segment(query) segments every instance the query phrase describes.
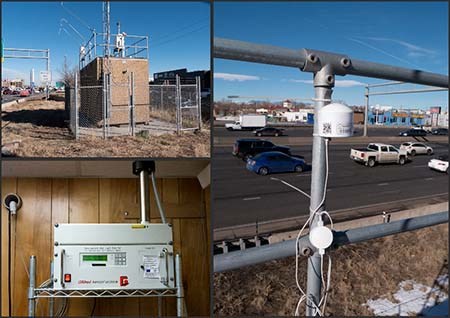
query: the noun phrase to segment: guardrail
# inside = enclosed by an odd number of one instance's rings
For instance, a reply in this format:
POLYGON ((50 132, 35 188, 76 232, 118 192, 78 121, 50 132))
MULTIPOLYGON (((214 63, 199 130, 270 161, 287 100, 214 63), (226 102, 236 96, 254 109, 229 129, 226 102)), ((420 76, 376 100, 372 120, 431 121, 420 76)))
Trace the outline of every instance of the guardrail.
MULTIPOLYGON (((449 84, 447 75, 433 73, 355 59, 347 55, 304 48, 297 50, 220 38, 214 38, 213 57, 219 58, 299 68, 301 71, 313 73, 313 83, 315 91, 315 118, 322 107, 330 103, 336 75, 353 75, 405 82, 448 88, 449 84)), ((319 128, 315 119, 314 124, 312 158, 311 191, 310 198, 310 229, 316 227, 319 221, 319 213, 325 210, 326 161, 325 157, 326 139, 319 136, 319 128)), ((308 272, 306 297, 307 301, 306 316, 316 316, 321 293, 322 283, 321 257, 318 252, 314 252, 308 259, 308 272)), ((295 250, 295 246, 291 248, 295 250)))
MULTIPOLYGON (((333 244, 331 248, 337 248, 344 245, 353 244, 369 240, 419 229, 448 222, 448 210, 430 215, 423 216, 405 219, 388 223, 379 224, 342 231, 333 231, 333 244)), ((289 257, 295 255, 295 239, 272 244, 220 254, 214 256, 214 272, 222 272, 279 259, 289 257)), ((299 239, 299 249, 305 256, 315 250, 309 241, 308 234, 299 239)))

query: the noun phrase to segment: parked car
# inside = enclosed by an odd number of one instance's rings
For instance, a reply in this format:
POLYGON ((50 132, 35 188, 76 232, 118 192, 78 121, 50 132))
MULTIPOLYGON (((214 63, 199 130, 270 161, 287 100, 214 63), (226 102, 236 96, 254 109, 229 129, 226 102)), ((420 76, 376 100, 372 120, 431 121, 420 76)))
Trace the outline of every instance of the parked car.
POLYGON ((417 154, 423 154, 432 155, 433 153, 433 148, 432 148, 428 146, 423 143, 413 142, 406 142, 401 144, 400 149, 406 150, 408 155, 414 156, 417 154))
POLYGON ((255 130, 254 132, 253 132, 255 136, 279 136, 283 135, 284 129, 280 129, 272 127, 266 127, 255 130))
POLYGON ((12 95, 19 95, 21 91, 22 90, 15 89, 12 93, 12 95))
POLYGON ((427 134, 425 130, 420 128, 421 129, 413 128, 415 129, 410 129, 399 133, 399 136, 426 136, 427 134))
POLYGON ((232 154, 236 156, 245 160, 250 157, 254 156, 260 153, 272 151, 278 151, 290 155, 290 147, 284 146, 279 146, 274 144, 270 141, 261 139, 248 138, 244 139, 240 139, 236 140, 235 145, 234 143, 232 154))
POLYGON ((407 154, 406 150, 398 149, 391 145, 376 143, 371 143, 365 148, 352 148, 350 152, 350 158, 357 162, 363 163, 367 166, 372 167, 379 163, 397 163, 401 165, 405 164, 407 158, 407 154))
POLYGON ((305 170, 307 166, 305 160, 297 157, 294 157, 278 151, 272 151, 261 153, 252 158, 247 158, 247 169, 261 175, 266 175, 271 173, 288 172, 301 172, 305 170))
POLYGON ((449 169, 448 170, 449 164, 449 160, 448 155, 442 155, 432 159, 428 162, 428 167, 431 169, 436 170, 442 172, 446 172, 448 175, 449 169))
POLYGON ((448 135, 448 129, 446 128, 434 128, 436 129, 432 129, 431 132, 432 135, 448 135))
POLYGON ((29 91, 25 89, 26 90, 22 90, 19 95, 21 97, 27 97, 31 94, 30 93, 29 91))
POLYGON ((3 95, 11 95, 13 92, 11 89, 7 88, 4 90, 3 91, 3 95))

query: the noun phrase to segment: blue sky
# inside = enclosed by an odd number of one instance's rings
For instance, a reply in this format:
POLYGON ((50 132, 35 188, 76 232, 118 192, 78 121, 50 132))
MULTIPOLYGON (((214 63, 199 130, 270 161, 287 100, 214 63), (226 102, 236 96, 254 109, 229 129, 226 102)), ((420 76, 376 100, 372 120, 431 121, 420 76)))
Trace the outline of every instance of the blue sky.
MULTIPOLYGON (((214 7, 214 36, 219 37, 272 45, 295 49, 302 47, 348 54, 350 57, 444 74, 448 74, 448 4, 444 2, 255 2, 222 2, 216 1, 214 7)), ((291 68, 219 59, 214 59, 214 99, 219 100, 230 95, 251 96, 270 96, 284 98, 288 97, 305 98, 313 98, 312 74, 291 68)), ((376 104, 420 108, 438 105, 448 107, 448 92, 433 92, 371 97, 371 105, 376 104)), ((352 76, 337 77, 333 98, 342 100, 351 105, 364 105, 364 83, 387 82, 383 80, 352 76)), ((395 87, 378 88, 378 91, 424 87, 409 84, 395 87)))
MULTIPOLYGON (((121 21, 121 31, 134 35, 149 35, 149 66, 151 74, 161 71, 179 68, 188 68, 189 70, 210 69, 210 7, 208 2, 128 2, 111 2, 111 33, 117 33, 116 22, 121 21)), ((21 48, 50 49, 51 53, 51 69, 53 73, 53 81, 58 80, 58 72, 61 68, 65 54, 70 64, 77 65, 79 48, 82 41, 71 27, 75 28, 84 38, 89 38, 91 33, 84 23, 100 32, 102 32, 102 2, 64 2, 62 6, 60 2, 2 2, 2 36, 5 47, 21 48), (63 7, 74 13, 82 22, 66 11, 63 7), (61 23, 69 35, 64 30, 60 31, 61 19, 67 19, 61 23)), ((28 84, 30 68, 35 68, 35 78, 38 83, 39 71, 46 69, 45 60, 30 60, 6 59, 2 66, 2 78, 13 78, 22 77, 28 84)))

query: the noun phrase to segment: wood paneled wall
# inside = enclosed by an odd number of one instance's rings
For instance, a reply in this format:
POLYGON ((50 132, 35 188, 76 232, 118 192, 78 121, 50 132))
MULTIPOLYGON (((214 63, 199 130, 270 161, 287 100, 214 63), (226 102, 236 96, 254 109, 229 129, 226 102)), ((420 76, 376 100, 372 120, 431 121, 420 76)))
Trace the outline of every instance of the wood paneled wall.
MULTIPOLYGON (((12 316, 22 316, 27 315, 28 264, 30 255, 37 255, 37 285, 49 278, 53 246, 53 223, 131 223, 140 221, 138 179, 89 179, 3 178, 2 183, 2 198, 8 193, 18 193, 23 201, 23 206, 12 220, 11 227, 12 250, 11 254, 12 316)), ((183 277, 187 308, 189 316, 210 316, 210 248, 209 187, 204 191, 196 178, 188 179, 158 179, 158 188, 168 221, 173 224, 175 252, 182 255, 183 277)), ((119 316, 157 315, 157 298, 131 298, 97 299, 94 309, 94 299, 79 299, 71 298, 67 315, 74 316, 104 315, 119 316)), ((1 266, 2 316, 8 316, 7 268, 8 262, 8 215, 6 209, 2 206, 2 220, 1 224, 2 250, 1 266)), ((175 299, 168 298, 163 300, 163 314, 168 315, 176 315, 176 304, 175 299)), ((159 215, 154 196, 151 190, 151 222, 159 222, 159 215)), ((39 299, 36 314, 45 317, 48 313, 48 300, 39 299)), ((61 304, 60 300, 55 301, 55 312, 61 304)))

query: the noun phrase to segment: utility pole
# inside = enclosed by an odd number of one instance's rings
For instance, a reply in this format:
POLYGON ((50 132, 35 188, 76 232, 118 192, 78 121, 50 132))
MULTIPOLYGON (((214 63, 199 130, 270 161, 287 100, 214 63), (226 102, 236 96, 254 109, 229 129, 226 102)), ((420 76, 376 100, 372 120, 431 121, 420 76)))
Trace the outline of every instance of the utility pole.
POLYGON ((48 101, 49 97, 49 87, 50 83, 49 83, 51 79, 50 68, 50 49, 47 49, 47 74, 46 91, 46 98, 48 101))
POLYGON ((365 110, 364 127, 364 131, 363 136, 366 137, 367 137, 368 121, 368 117, 369 99, 369 85, 367 84, 365 88, 365 110))

